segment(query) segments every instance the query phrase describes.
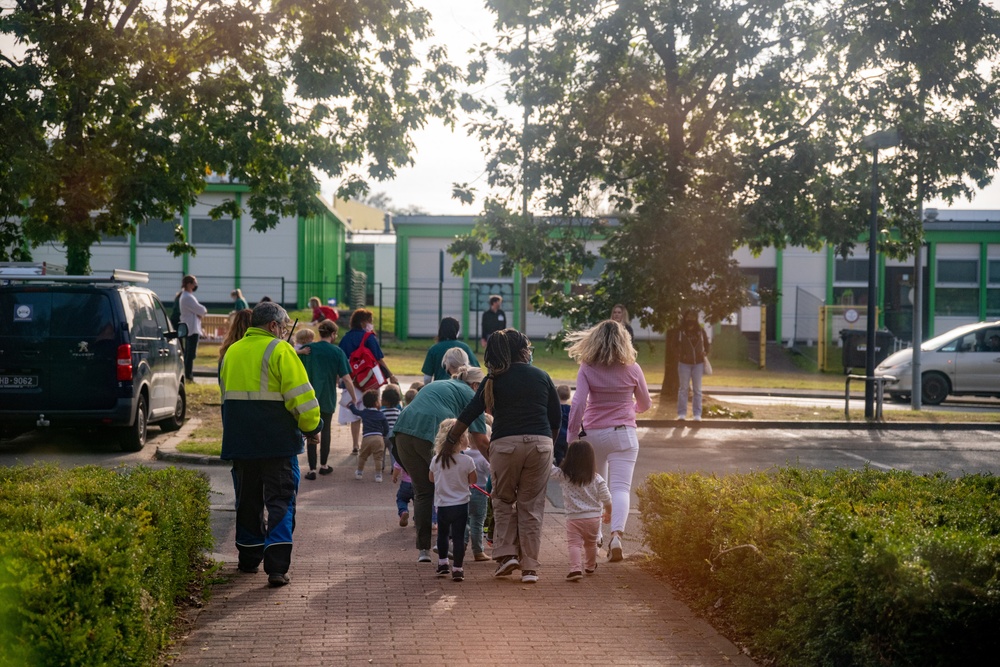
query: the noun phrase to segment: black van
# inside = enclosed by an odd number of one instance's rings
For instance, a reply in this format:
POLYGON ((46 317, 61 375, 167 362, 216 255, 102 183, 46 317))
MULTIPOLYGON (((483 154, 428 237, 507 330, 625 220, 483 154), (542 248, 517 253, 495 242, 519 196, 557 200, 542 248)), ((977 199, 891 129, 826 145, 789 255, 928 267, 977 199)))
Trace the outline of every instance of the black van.
POLYGON ((186 335, 186 324, 175 330, 155 292, 133 284, 148 282, 148 273, 115 270, 108 279, 94 276, 32 276, 6 277, 0 271, 0 434, 11 436, 31 428, 57 425, 113 427, 123 451, 139 451, 146 442, 148 424, 156 423, 165 431, 180 429, 186 414, 183 355, 179 337, 186 335))

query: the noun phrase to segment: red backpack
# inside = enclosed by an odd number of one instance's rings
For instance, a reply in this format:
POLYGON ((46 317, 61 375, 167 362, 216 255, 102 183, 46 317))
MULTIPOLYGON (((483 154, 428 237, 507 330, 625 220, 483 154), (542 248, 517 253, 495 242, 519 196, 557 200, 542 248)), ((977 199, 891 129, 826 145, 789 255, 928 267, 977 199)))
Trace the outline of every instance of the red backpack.
POLYGON ((366 347, 366 341, 373 332, 366 332, 363 337, 358 348, 350 354, 349 359, 350 374, 355 383, 363 392, 380 387, 387 382, 377 361, 371 350, 366 347))

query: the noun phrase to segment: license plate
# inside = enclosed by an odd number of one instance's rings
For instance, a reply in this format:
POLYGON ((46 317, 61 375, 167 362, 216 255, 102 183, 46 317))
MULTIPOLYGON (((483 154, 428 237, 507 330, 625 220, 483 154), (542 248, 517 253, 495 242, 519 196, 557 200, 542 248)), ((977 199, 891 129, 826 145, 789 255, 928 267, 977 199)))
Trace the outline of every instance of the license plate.
POLYGON ((39 387, 38 376, 28 375, 0 375, 0 389, 30 389, 39 387))

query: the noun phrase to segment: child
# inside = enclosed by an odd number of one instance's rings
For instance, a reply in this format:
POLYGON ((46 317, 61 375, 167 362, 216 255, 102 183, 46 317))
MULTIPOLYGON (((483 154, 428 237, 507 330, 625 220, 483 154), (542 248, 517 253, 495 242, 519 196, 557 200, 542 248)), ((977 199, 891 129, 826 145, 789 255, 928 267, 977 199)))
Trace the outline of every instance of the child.
POLYGON ((404 527, 408 525, 409 515, 409 502, 414 499, 414 493, 412 485, 412 481, 410 477, 397 462, 393 461, 392 482, 400 485, 396 495, 396 502, 398 513, 400 526, 404 527))
MULTIPOLYGON (((466 545, 471 540, 474 561, 487 561, 491 560, 489 556, 485 554, 483 543, 484 525, 486 517, 488 497, 485 492, 472 487, 468 508, 468 520, 465 541, 466 545)), ((490 473, 490 467, 488 461, 476 447, 470 447, 462 453, 473 459, 478 481, 477 486, 484 487, 490 473)))
POLYGON ((591 443, 585 440, 576 440, 569 444, 566 455, 560 467, 552 466, 552 477, 560 482, 566 514, 566 526, 570 571, 566 577, 566 581, 577 581, 583 578, 583 572, 593 575, 597 566, 598 535, 602 520, 609 523, 611 515, 611 496, 606 482, 596 471, 595 453, 591 443))
POLYGON ((355 478, 360 481, 363 477, 363 471, 369 455, 373 456, 376 471, 375 480, 378 484, 383 481, 381 471, 385 446, 385 438, 388 434, 388 425, 385 415, 378 409, 380 404, 379 393, 378 389, 370 389, 361 397, 365 408, 359 411, 352 401, 348 406, 352 413, 360 417, 362 422, 362 441, 358 456, 358 460, 355 478))
POLYGON ((453 566, 451 573, 454 581, 459 582, 464 580, 463 564, 465 549, 464 539, 468 517, 468 504, 471 496, 469 485, 478 482, 473 458, 459 454, 470 445, 467 433, 454 442, 448 443, 447 436, 457 419, 452 418, 442 421, 435 439, 436 456, 432 459, 429 469, 429 479, 434 485, 434 504, 437 508, 438 530, 437 544, 438 550, 438 561, 437 576, 445 577, 449 574, 448 553, 450 535, 452 544, 453 566))
POLYGON ((410 387, 405 394, 403 403, 405 408, 405 405, 409 405, 417 395, 417 390, 410 387))
POLYGON ((315 335, 312 329, 306 328, 302 328, 295 333, 294 338, 295 342, 294 345, 294 349, 298 351, 302 350, 305 345, 314 342, 315 335))
POLYGON ((554 444, 554 462, 556 466, 559 466, 566 452, 568 439, 567 435, 570 409, 571 388, 565 384, 561 384, 556 387, 557 395, 560 401, 560 407, 562 415, 560 429, 557 440, 554 444))
MULTIPOLYGON (((387 384, 382 391, 382 405, 381 409, 386 418, 388 426, 389 434, 391 435, 395 424, 401 411, 400 404, 401 399, 398 386, 391 384, 387 384)), ((391 452, 391 444, 388 436, 384 439, 385 452, 391 452)), ((384 473, 385 462, 384 458, 381 469, 384 473)), ((389 457, 391 462, 391 453, 389 457)))

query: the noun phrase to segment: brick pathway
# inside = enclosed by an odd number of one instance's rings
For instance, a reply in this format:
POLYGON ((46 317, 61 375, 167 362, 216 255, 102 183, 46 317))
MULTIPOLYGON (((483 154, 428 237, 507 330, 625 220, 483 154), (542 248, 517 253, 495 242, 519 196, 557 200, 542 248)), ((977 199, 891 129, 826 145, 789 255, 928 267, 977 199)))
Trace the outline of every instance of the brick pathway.
MULTIPOLYGON (((236 571, 233 533, 216 549, 225 555, 224 583, 216 585, 189 635, 170 651, 173 665, 487 665, 754 665, 740 651, 675 599, 670 588, 631 562, 611 564, 600 558, 597 573, 577 583, 566 583, 565 516, 549 502, 546 510, 540 583, 521 584, 518 576, 493 579, 494 563, 466 560, 464 583, 434 577, 434 564, 417 564, 414 526, 399 527, 394 503, 395 487, 388 476, 383 484, 376 484, 369 469, 363 482, 353 479, 353 458, 343 455, 331 457, 336 472, 313 481, 301 481, 290 586, 269 590, 263 572, 251 576, 236 571)), ((345 452, 346 429, 334 427, 334 452, 345 452)), ((626 554, 640 545, 626 542, 626 554)))

